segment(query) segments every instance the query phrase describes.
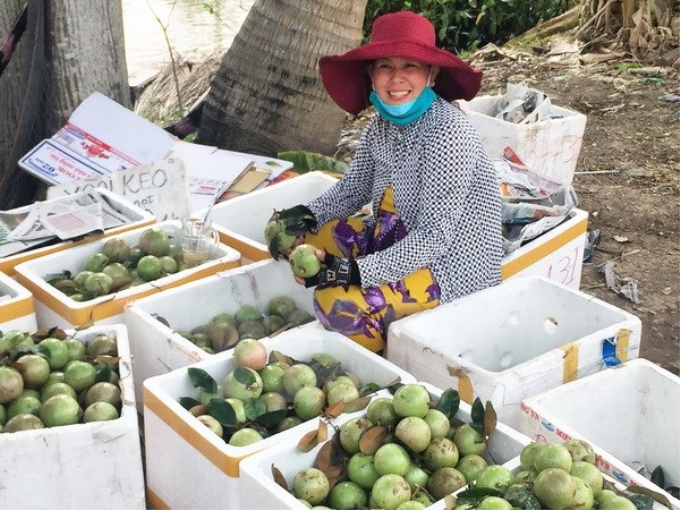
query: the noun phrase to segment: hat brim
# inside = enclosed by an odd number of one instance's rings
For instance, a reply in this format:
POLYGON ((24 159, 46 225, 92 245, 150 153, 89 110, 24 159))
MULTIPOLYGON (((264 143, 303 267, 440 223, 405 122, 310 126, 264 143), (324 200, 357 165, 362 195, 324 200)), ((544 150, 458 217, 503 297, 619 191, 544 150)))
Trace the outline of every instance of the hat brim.
POLYGON ((319 70, 323 84, 329 95, 339 107, 355 116, 369 106, 368 96, 371 85, 367 70, 368 64, 375 59, 396 57, 416 60, 440 68, 433 90, 448 102, 459 99, 470 100, 475 96, 481 87, 482 72, 471 67, 456 55, 446 50, 410 42, 398 44, 377 42, 367 44, 341 55, 334 55, 322 57, 319 62, 319 70))

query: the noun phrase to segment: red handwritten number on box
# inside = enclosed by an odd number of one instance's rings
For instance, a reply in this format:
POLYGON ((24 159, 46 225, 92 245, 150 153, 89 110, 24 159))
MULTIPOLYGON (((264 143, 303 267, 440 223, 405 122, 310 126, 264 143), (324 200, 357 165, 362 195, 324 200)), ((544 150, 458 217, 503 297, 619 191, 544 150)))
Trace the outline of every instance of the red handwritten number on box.
POLYGON ((549 279, 553 279, 565 285, 568 285, 576 279, 577 268, 582 258, 581 252, 583 245, 579 245, 572 250, 569 254, 562 257, 556 263, 548 265, 547 276, 549 279), (553 277, 553 270, 555 270, 555 274, 553 277))

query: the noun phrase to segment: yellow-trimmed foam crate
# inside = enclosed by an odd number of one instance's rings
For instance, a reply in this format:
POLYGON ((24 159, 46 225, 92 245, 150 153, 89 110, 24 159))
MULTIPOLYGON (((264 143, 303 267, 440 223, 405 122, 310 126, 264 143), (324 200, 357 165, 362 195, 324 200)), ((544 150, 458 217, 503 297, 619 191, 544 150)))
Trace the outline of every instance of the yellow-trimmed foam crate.
MULTIPOLYGON (((198 391, 192 385, 188 375, 188 368, 202 368, 220 384, 235 367, 232 350, 218 353, 198 363, 147 379, 143 389, 147 499, 152 508, 248 509, 254 507, 241 503, 242 490, 240 464, 243 459, 257 452, 271 447, 289 438, 300 439, 306 433, 318 427, 319 419, 312 419, 251 444, 239 447, 231 445, 211 431, 179 403, 181 397, 198 397, 198 391)), ((276 350, 297 360, 308 361, 315 353, 327 353, 340 362, 342 369, 356 375, 362 383, 373 382, 382 388, 398 380, 405 383, 416 382, 411 375, 341 334, 324 330, 311 324, 284 332, 274 337, 261 339, 269 352, 276 350)))
POLYGON ((641 320, 636 316, 585 293, 544 277, 531 275, 513 279, 426 311, 393 322, 388 331, 387 359, 419 379, 440 387, 452 387, 458 390, 463 400, 471 404, 476 397, 492 402, 502 422, 517 429, 522 400, 547 390, 603 370, 614 360, 624 362, 639 356, 641 336, 641 320))
MULTIPOLYGON (((320 171, 312 171, 223 202, 213 206, 210 216, 213 225, 218 232, 223 243, 234 248, 242 254, 244 262, 253 262, 271 258, 264 237, 265 226, 275 210, 279 210, 306 203, 319 196, 339 180, 320 171)), ((203 218, 208 210, 206 209, 191 215, 198 218, 203 218)))
MULTIPOLYGON (((103 234, 98 236, 91 236, 73 241, 61 241, 26 249, 18 253, 4 257, 0 257, 0 271, 10 276, 14 276, 15 268, 18 264, 50 254, 119 234, 131 230, 156 223, 156 218, 149 212, 133 204, 116 194, 105 189, 97 189, 90 192, 99 194, 104 199, 117 211, 124 214, 131 219, 129 223, 105 230, 103 234)), ((30 212, 31 204, 7 211, 14 214, 30 212)))
POLYGON ((26 332, 34 332, 37 328, 37 323, 36 319, 33 295, 25 288, 13 279, 0 271, 0 332, 6 332, 10 330, 18 330, 26 332))
MULTIPOLYGON (((211 251, 210 260, 201 264, 134 287, 85 301, 75 301, 46 281, 46 276, 70 271, 74 275, 81 271, 88 256, 100 252, 108 239, 103 239, 38 258, 16 266, 16 280, 33 293, 38 328, 47 328, 55 326, 64 328, 75 327, 90 323, 101 324, 123 322, 123 314, 126 303, 147 296, 238 266, 242 257, 239 252, 221 243, 211 251)), ((181 222, 174 220, 167 220, 153 225, 153 227, 166 231, 170 237, 179 239, 181 235, 181 222)), ((148 227, 143 227, 117 235, 131 246, 137 245, 140 236, 148 227)))

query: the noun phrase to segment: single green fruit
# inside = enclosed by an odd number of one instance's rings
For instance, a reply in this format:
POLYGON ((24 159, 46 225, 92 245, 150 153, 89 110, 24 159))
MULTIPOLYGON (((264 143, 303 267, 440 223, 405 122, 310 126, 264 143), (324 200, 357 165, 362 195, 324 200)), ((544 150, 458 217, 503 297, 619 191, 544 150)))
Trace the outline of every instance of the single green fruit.
POLYGON ((160 259, 153 255, 144 255, 138 262, 136 268, 136 272, 143 281, 147 282, 155 280, 162 276, 162 265, 160 259))
POLYGON ((76 399, 64 394, 58 394, 51 397, 43 403, 39 411, 39 416, 45 426, 50 427, 69 425, 77 423, 82 415, 82 411, 76 399))
POLYGON ((168 233, 161 229, 153 227, 145 230, 141 235, 138 241, 139 248, 149 255, 159 257, 167 255, 170 247, 170 239, 168 233))
POLYGON ((303 278, 309 278, 315 276, 321 269, 322 264, 316 254, 316 249, 314 246, 307 244, 302 244, 292 249, 289 258, 289 264, 293 273, 297 276, 303 278))
POLYGON ((91 254, 87 257, 84 263, 84 270, 89 271, 96 273, 100 272, 108 265, 110 261, 108 256, 103 253, 98 253, 91 254))

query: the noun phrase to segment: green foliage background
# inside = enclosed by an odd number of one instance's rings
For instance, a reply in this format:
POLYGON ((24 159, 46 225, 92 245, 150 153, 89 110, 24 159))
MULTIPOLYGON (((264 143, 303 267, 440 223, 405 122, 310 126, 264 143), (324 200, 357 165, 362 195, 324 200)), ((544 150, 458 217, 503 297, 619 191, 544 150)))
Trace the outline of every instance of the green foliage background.
POLYGON ((500 45, 540 23, 563 13, 575 4, 575 0, 396 0, 368 0, 364 24, 364 34, 367 39, 374 20, 380 15, 405 9, 411 10, 427 17, 434 25, 437 31, 438 44, 443 48, 460 53, 477 49, 488 43, 500 45))

